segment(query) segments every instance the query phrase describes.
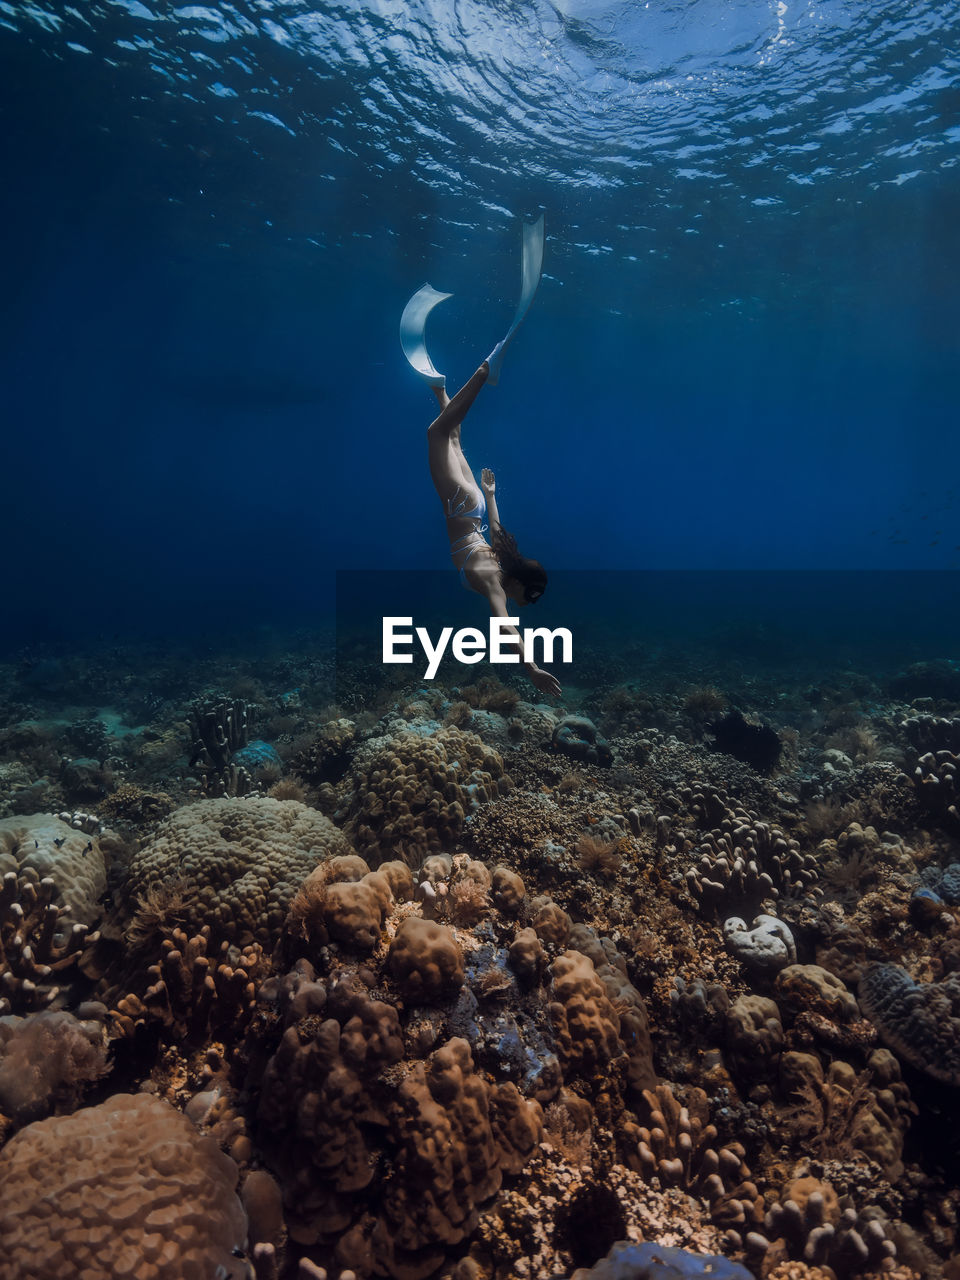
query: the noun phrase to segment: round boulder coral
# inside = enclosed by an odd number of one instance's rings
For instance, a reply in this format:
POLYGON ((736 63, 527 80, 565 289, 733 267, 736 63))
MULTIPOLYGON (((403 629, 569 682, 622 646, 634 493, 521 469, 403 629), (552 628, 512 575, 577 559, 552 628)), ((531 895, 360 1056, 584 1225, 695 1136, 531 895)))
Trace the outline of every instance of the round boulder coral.
POLYGON ((190 1121, 168 1104, 150 1095, 121 1095, 71 1116, 50 1118, 27 1126, 0 1152, 0 1280, 44 1280, 67 1276, 98 1280, 201 1280, 237 1274, 237 1251, 243 1246, 248 1225, 236 1192, 237 1167, 212 1138, 199 1136, 190 1121))
POLYGON ((92 926, 101 916, 99 900, 106 888, 106 861, 99 837, 77 830, 53 815, 44 814, 3 819, 0 823, 0 877, 11 871, 36 883, 49 877, 56 887, 54 901, 69 908, 71 922, 92 926))
POLYGON ((464 982, 464 964, 461 950, 451 930, 443 925, 417 917, 408 917, 399 928, 390 948, 388 959, 391 974, 407 998, 416 1003, 424 1003, 439 999, 459 989, 464 982))
POLYGON ((426 737, 411 731, 371 742, 355 759, 351 776, 352 792, 337 817, 361 854, 373 865, 395 857, 417 866, 427 857, 450 848, 458 839, 468 814, 480 803, 497 798, 511 788, 500 756, 476 735, 447 726, 426 737))
POLYGON ((344 835, 330 820, 300 802, 259 797, 212 799, 185 806, 161 824, 154 836, 131 860, 126 893, 134 904, 175 884, 180 900, 179 917, 190 930, 209 924, 214 935, 241 944, 254 940, 271 947, 280 932, 291 899, 315 865, 330 858, 354 853, 344 835))
POLYGON ((960 1086, 960 973, 950 973, 938 983, 917 983, 901 966, 891 963, 869 965, 862 975, 858 990, 859 1003, 865 1015, 877 1028, 882 1038, 893 1052, 933 1078, 954 1086, 960 1086))

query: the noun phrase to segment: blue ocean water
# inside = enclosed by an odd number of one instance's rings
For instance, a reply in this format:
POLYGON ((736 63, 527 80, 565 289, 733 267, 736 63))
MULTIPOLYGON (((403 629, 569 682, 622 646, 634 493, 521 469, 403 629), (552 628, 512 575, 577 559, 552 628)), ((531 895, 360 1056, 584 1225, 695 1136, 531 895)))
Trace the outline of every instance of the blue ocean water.
MULTIPOLYGON (((957 410, 960 328, 960 4, 761 0, 603 0, 310 3, 258 0, 212 4, 0 2, 0 227, 4 249, 0 397, 4 425, 5 645, 101 630, 161 632, 314 620, 331 607, 335 570, 444 569, 448 549, 426 468, 424 433, 434 400, 401 358, 396 326, 406 298, 425 280, 455 295, 431 320, 430 351, 452 386, 466 378, 507 327, 518 295, 520 220, 546 215, 544 282, 494 388, 484 390, 463 431, 470 463, 496 469, 503 520, 548 568, 571 570, 952 570, 960 566, 957 410)), ((951 599, 950 578, 935 577, 929 611, 951 599)))

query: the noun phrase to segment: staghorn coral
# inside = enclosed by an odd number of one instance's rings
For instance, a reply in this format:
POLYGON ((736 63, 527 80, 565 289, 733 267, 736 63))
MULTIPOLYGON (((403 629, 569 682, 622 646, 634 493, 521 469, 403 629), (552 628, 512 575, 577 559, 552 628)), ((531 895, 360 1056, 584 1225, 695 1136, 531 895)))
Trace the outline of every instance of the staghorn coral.
POLYGON ((333 856, 353 852, 343 834, 325 817, 297 802, 258 797, 203 800, 183 807, 168 818, 130 861, 126 884, 127 897, 134 902, 171 879, 182 881, 182 916, 184 927, 196 931, 208 924, 216 941, 225 939, 242 944, 254 939, 271 948, 277 940, 290 902, 307 875, 320 862, 333 856))
POLYGON ((72 1115, 35 1121, 13 1137, 0 1154, 0 1280, 48 1280, 55 1276, 82 1276, 100 1280, 149 1275, 154 1280, 201 1280, 237 1274, 237 1257, 246 1236, 246 1219, 235 1192, 237 1168, 211 1138, 200 1138, 189 1121, 168 1104, 146 1094, 121 1095, 72 1115))
POLYGON ((350 773, 351 791, 335 815, 361 854, 373 865, 395 857, 415 867, 427 857, 450 848, 461 834, 467 815, 478 805, 509 791, 511 785, 499 754, 486 746, 477 735, 447 726, 426 737, 414 732, 402 732, 388 739, 376 739, 355 757, 350 773))

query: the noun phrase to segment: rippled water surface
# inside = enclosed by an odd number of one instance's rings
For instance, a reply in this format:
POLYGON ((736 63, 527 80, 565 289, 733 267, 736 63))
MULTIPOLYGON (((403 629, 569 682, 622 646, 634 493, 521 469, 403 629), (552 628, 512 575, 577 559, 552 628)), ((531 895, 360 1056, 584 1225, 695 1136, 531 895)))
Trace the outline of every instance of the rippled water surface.
POLYGON ((137 116, 162 118, 168 127, 203 116, 212 131, 208 146, 242 143, 269 164, 278 157, 267 126, 290 138, 314 179, 335 175, 347 155, 378 171, 412 177, 436 196, 472 193, 486 203, 496 181, 532 183, 540 195, 636 191, 697 216, 683 184, 709 184, 714 198, 726 194, 743 202, 745 211, 795 203, 797 186, 826 189, 836 198, 943 172, 956 164, 959 131, 960 18, 955 3, 788 3, 778 0, 652 2, 418 3, 147 5, 136 2, 71 5, 1 4, 3 26, 57 58, 90 58, 137 81, 126 107, 137 116))

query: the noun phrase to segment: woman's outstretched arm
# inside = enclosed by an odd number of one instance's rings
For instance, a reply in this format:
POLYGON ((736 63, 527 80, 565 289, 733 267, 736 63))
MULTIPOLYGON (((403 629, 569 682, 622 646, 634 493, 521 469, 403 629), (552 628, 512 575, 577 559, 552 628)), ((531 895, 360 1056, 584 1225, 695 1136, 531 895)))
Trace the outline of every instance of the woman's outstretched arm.
POLYGON ((481 486, 486 502, 489 529, 492 537, 500 532, 501 525, 496 497, 496 485, 494 473, 489 468, 484 468, 481 473, 481 486))
MULTIPOLYGON (((554 699, 562 696, 562 687, 555 676, 539 667, 533 661, 524 661, 522 654, 522 638, 518 630, 513 625, 502 627, 504 633, 513 638, 522 665, 535 687, 542 693, 554 699)), ((498 584, 488 592, 488 599, 492 616, 506 618, 512 617, 504 591, 498 584)), ((513 647, 508 640, 503 646, 505 650, 513 647)))

